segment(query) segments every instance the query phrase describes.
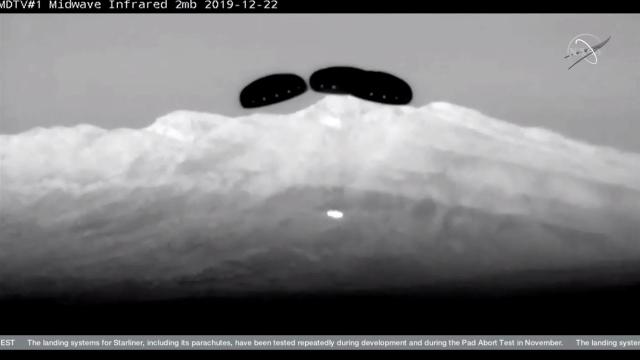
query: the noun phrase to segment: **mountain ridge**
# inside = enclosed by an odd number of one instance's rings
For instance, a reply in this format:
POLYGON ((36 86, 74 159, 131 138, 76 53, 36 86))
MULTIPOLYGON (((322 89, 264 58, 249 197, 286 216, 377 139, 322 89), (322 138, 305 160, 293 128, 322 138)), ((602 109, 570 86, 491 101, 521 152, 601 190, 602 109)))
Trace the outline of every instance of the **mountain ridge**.
POLYGON ((334 166, 361 167, 371 162, 379 163, 389 161, 389 166, 402 165, 405 170, 423 172, 430 168, 434 173, 448 166, 435 160, 442 152, 458 156, 469 156, 520 165, 540 171, 553 171, 598 182, 640 190, 640 155, 577 141, 544 129, 526 128, 487 116, 477 111, 444 102, 434 102, 422 107, 382 105, 347 96, 331 95, 306 108, 291 114, 255 114, 233 118, 221 115, 183 110, 174 111, 158 118, 148 126, 140 129, 123 128, 108 130, 85 124, 69 127, 38 128, 16 135, 0 135, 0 155, 3 160, 4 179, 8 183, 28 183, 30 178, 37 184, 39 177, 58 178, 81 171, 83 166, 95 174, 94 179, 119 177, 116 172, 92 167, 92 157, 106 167, 122 168, 121 173, 133 174, 155 162, 155 168, 191 161, 199 157, 212 155, 210 160, 214 162, 223 154, 255 152, 256 162, 260 151, 282 147, 268 159, 283 165, 297 159, 293 154, 333 162, 334 166), (408 163, 409 156, 416 159, 414 164, 408 163), (401 156, 405 159, 391 159, 401 156))

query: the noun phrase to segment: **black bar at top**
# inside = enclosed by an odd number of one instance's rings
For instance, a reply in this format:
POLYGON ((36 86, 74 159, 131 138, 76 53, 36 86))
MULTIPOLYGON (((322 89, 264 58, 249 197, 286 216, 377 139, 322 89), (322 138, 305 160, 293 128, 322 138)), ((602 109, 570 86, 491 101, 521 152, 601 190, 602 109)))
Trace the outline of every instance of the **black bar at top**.
POLYGON ((291 13, 613 13, 640 12, 640 2, 585 1, 581 2, 539 1, 511 1, 507 2, 497 1, 459 1, 391 0, 154 0, 150 1, 128 0, 0 0, 0 13, 176 13, 191 13, 224 14, 239 13, 256 14, 291 13))

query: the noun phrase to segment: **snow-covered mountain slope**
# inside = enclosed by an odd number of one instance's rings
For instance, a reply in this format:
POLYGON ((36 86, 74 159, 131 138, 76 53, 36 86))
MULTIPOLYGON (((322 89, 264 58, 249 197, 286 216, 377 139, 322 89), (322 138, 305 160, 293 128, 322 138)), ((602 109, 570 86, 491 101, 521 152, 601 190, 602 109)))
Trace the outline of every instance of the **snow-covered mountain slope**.
POLYGON ((64 128, 39 128, 15 135, 0 135, 1 183, 0 272, 27 281, 40 276, 110 281, 131 280, 197 284, 197 288, 224 290, 385 287, 391 284, 415 285, 443 279, 518 270, 569 267, 610 260, 640 260, 640 155, 575 141, 544 129, 524 128, 486 116, 476 111, 439 101, 422 107, 380 105, 345 96, 329 96, 306 109, 287 115, 258 114, 236 118, 180 110, 161 117, 147 128, 106 130, 87 125, 64 128), (342 219, 328 218, 325 212, 334 208, 345 213, 342 219))

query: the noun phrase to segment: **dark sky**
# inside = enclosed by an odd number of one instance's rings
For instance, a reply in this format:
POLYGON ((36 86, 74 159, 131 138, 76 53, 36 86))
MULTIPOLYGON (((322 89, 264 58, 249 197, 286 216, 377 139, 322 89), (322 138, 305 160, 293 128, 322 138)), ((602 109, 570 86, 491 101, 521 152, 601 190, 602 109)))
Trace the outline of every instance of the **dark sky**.
MULTIPOLYGON (((419 106, 434 101, 447 101, 477 109, 491 116, 523 125, 544 127, 590 142, 640 152, 640 15, 554 14, 521 15, 509 14, 409 14, 385 15, 345 14, 133 15, 0 15, 0 133, 16 133, 33 127, 88 123, 107 128, 148 126, 157 117, 177 109, 197 110, 232 115, 247 114, 238 103, 238 93, 245 84, 257 77, 275 72, 293 72, 307 78, 314 69, 330 65, 352 65, 391 72, 406 79, 414 88, 414 105, 419 106), (592 33, 603 39, 612 35, 596 66, 583 62, 568 72, 571 61, 563 59, 569 40, 579 33, 592 33)), ((260 110, 266 112, 287 112, 299 109, 318 100, 321 94, 307 93, 292 101, 260 110)))

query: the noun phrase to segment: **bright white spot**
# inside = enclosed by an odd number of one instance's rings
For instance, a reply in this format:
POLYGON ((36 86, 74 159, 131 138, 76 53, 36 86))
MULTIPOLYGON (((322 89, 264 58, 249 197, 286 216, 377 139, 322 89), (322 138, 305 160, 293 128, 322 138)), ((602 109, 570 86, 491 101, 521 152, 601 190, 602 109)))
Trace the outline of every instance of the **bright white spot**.
POLYGON ((323 125, 334 128, 338 129, 342 128, 342 123, 341 119, 333 116, 325 116, 320 119, 320 121, 323 125))
POLYGON ((338 210, 328 210, 326 213, 328 217, 335 219, 342 219, 344 215, 343 212, 342 212, 338 210))

